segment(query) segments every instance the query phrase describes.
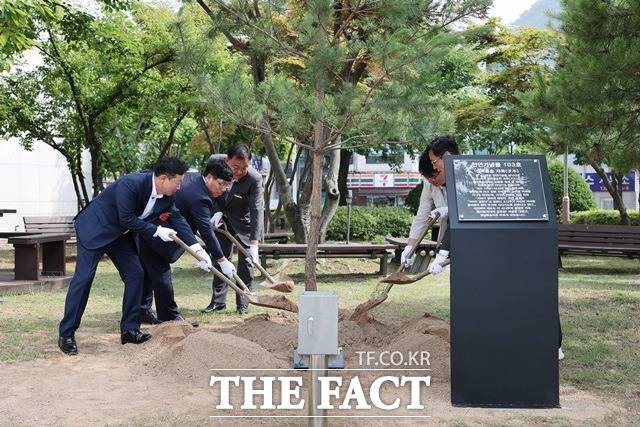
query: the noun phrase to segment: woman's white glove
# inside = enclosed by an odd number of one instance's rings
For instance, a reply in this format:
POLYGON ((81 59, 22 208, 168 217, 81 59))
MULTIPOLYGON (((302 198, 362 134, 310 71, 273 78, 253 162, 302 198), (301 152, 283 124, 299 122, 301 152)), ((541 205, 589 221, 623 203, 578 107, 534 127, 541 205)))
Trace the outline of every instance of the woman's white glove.
POLYGON ((446 206, 442 206, 444 207, 437 208, 431 211, 429 216, 432 218, 435 218, 437 213, 439 214, 439 218, 442 218, 448 216, 448 207, 446 206))
POLYGON ((436 256, 433 262, 429 265, 428 270, 430 274, 435 275, 441 273, 444 269, 443 263, 447 260, 450 251, 444 250, 440 250, 436 256))
POLYGON ((401 254, 400 261, 401 267, 406 267, 406 268, 410 267, 413 263, 413 256, 409 256, 411 253, 413 249, 413 245, 406 245, 402 253, 401 254))

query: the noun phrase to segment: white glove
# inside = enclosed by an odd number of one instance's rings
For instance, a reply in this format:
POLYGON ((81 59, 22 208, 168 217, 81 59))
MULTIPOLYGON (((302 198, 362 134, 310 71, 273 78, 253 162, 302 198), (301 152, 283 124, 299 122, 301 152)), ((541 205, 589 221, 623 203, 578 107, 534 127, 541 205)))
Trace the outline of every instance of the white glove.
POLYGON ((442 206, 444 207, 437 208, 431 211, 429 216, 432 218, 435 218, 437 212, 438 214, 439 212, 441 218, 448 216, 448 207, 446 206, 442 206))
POLYGON ((158 226, 156 231, 153 236, 154 237, 158 237, 165 242, 170 242, 174 240, 170 236, 176 234, 175 230, 172 229, 167 227, 158 226))
POLYGON ((207 272, 209 272, 213 266, 211 259, 209 255, 202 247, 199 243, 192 244, 189 248, 196 252, 196 254, 200 259, 197 264, 197 267, 207 272))
POLYGON ((232 279, 233 279, 235 272, 236 274, 236 269, 234 265, 228 260, 224 257, 224 261, 218 263, 223 274, 232 279))
POLYGON ((440 250, 436 256, 433 262, 429 265, 428 270, 430 274, 435 275, 441 273, 444 269, 443 265, 444 261, 448 258, 449 251, 445 250, 440 250))
POLYGON ((249 245, 248 249, 250 256, 251 257, 247 257, 247 259, 252 265, 256 265, 259 261, 259 249, 258 245, 252 244, 250 245, 249 245))
POLYGON ((401 266, 407 267, 407 268, 411 266, 413 263, 414 258, 413 257, 409 257, 410 252, 412 251, 413 247, 412 245, 406 245, 402 253, 401 252, 400 262, 401 266))
POLYGON ((211 218, 210 221, 211 225, 217 228, 219 228, 221 224, 222 216, 223 218, 223 214, 220 210, 220 212, 216 212, 211 218))

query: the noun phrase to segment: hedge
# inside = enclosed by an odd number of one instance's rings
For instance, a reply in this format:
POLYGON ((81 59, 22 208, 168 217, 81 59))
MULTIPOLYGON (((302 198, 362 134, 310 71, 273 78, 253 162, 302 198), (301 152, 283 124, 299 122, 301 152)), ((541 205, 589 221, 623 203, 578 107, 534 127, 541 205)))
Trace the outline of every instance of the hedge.
MULTIPOLYGON (((401 207, 363 207, 355 206, 352 208, 351 229, 350 236, 352 240, 371 241, 377 236, 383 236, 390 235, 396 237, 407 237, 412 223, 413 215, 408 209, 401 207)), ((346 240, 347 222, 348 213, 346 206, 338 207, 337 211, 330 224, 327 231, 327 240, 334 240, 341 241, 346 240)))
MULTIPOLYGON (((594 210, 590 211, 571 213, 571 222, 574 224, 587 224, 610 225, 620 225, 620 213, 616 210, 594 210)), ((640 213, 635 210, 627 210, 627 214, 629 215, 631 225, 640 226, 640 213)))
MULTIPOLYGON (((586 211, 596 209, 595 199, 591 190, 581 174, 570 168, 569 171, 569 184, 570 210, 573 212, 586 211)), ((563 171, 564 167, 562 163, 558 161, 551 161, 548 166, 550 181, 552 189, 554 202, 557 213, 560 213, 562 208, 563 188, 563 171)))
POLYGON ((421 183, 412 189, 405 198, 404 203, 405 207, 409 209, 414 215, 417 213, 419 207, 420 199, 423 187, 423 183, 421 180, 421 183))

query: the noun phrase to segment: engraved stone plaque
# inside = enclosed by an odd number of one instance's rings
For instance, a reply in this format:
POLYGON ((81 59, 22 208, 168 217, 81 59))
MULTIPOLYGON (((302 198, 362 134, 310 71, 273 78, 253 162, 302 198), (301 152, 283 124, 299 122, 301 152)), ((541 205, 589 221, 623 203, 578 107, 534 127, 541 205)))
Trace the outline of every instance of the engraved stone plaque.
POLYGON ((458 220, 463 221, 548 221, 549 215, 543 189, 540 163, 539 159, 457 159, 453 160, 454 168, 454 177, 457 200, 458 220))

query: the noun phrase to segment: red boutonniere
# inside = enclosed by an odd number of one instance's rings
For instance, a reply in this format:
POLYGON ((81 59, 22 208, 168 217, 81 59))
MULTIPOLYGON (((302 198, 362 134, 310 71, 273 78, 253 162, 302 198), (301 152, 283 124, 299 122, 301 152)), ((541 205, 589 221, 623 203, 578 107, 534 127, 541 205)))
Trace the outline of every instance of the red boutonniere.
POLYGON ((167 222, 171 215, 171 213, 169 212, 164 212, 159 215, 159 217, 160 221, 165 222, 167 222))

